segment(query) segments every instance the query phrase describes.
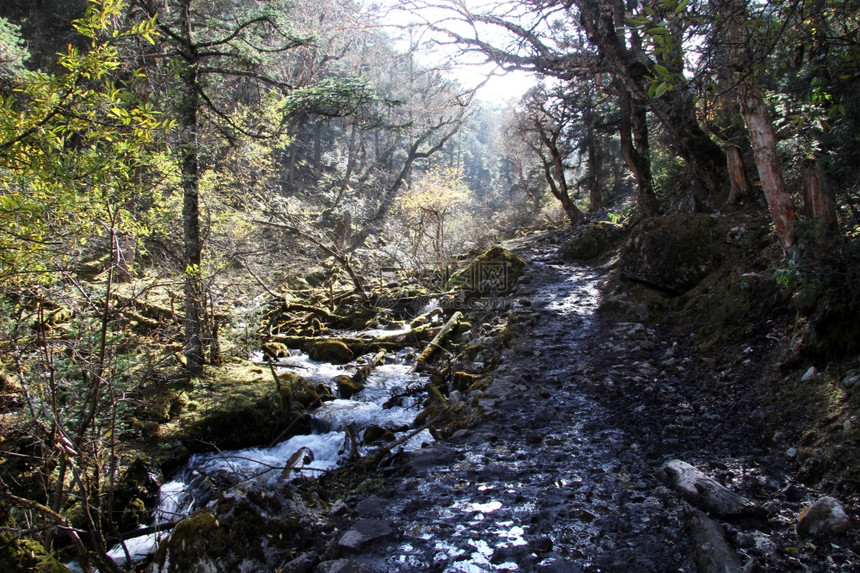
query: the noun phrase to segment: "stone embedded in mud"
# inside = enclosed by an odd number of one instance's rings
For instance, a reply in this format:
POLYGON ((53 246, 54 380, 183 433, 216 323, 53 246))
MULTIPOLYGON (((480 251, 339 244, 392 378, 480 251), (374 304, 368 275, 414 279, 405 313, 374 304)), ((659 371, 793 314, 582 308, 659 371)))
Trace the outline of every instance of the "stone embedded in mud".
POLYGON ((338 364, 344 364, 349 362, 354 358, 354 354, 350 348, 344 343, 338 340, 321 340, 314 343, 309 350, 309 357, 313 360, 338 364))
POLYGON ((375 495, 371 495, 361 501, 355 506, 355 510, 358 515, 363 518, 382 518, 388 510, 391 501, 386 500, 375 495))
POLYGON ((279 569, 280 573, 308 573, 313 569, 319 558, 316 552, 311 551, 311 552, 303 554, 289 562, 279 569))
POLYGON ((838 535, 847 532, 851 527, 851 521, 840 502, 834 498, 828 496, 820 499, 808 506, 801 512, 796 528, 798 535, 802 537, 824 535, 838 535))
POLYGON ((390 537, 393 533, 391 525, 388 521, 380 519, 360 519, 342 536, 338 542, 338 546, 343 550, 348 552, 357 553, 361 552, 363 548, 377 541, 390 537))
POLYGON ((314 570, 315 573, 371 573, 371 570, 364 564, 356 560, 350 559, 336 559, 338 560, 325 561, 319 564, 314 570))

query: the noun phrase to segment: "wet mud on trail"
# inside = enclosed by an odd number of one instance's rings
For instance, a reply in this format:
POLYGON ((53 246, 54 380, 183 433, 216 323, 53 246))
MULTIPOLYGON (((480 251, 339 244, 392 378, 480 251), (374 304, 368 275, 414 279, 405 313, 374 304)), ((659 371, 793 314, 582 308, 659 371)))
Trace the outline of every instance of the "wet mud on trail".
POLYGON ((606 327, 598 317, 600 272, 556 261, 554 249, 523 251, 529 262, 508 315, 509 327, 516 337, 504 352, 492 384, 480 401, 485 417, 478 427, 457 432, 450 440, 435 443, 415 454, 406 472, 356 508, 360 533, 372 539, 374 527, 395 533, 386 542, 368 543, 352 561, 352 566, 371 571, 693 571, 683 514, 674 494, 653 477, 657 466, 642 459, 642 437, 618 426, 616 411, 594 399, 592 387, 580 383, 593 369, 589 354, 599 347, 606 327))

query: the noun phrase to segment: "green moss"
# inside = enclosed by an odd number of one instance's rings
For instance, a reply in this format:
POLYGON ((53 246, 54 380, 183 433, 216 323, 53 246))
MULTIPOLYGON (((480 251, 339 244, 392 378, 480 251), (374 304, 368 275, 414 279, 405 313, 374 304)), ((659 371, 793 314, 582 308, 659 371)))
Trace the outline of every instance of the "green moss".
POLYGON ((361 381, 357 381, 346 375, 339 375, 334 380, 336 384, 341 398, 348 399, 365 388, 365 386, 361 381))
MULTIPOLYGON (((68 573, 68 569, 51 555, 45 549, 39 542, 29 538, 20 538, 8 530, 0 530, 0 571, 6 572, 37 573, 68 573)), ((9 512, 4 505, 0 504, 0 526, 14 530, 16 525, 9 512)))
POLYGON ((310 359, 325 362, 330 362, 336 364, 344 364, 350 362, 355 356, 354 352, 341 340, 320 340, 313 343, 309 351, 310 359))

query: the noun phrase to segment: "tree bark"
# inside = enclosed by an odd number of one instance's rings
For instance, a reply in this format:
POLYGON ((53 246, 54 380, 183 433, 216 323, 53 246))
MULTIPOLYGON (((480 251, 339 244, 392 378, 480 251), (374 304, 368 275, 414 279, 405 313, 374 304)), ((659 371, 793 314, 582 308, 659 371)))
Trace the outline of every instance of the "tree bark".
POLYGON ((692 509, 688 517, 688 528, 694 543, 694 559, 699 573, 741 573, 742 569, 737 555, 726 542, 722 527, 716 522, 700 511, 692 509))
POLYGON ((659 205, 654 193, 648 151, 647 124, 642 116, 646 112, 642 107, 637 113, 633 108, 633 98, 631 94, 621 82, 616 82, 616 88, 619 100, 620 124, 619 132, 621 149, 625 162, 636 180, 638 192, 638 204, 647 217, 659 216, 659 205), (634 124, 638 133, 634 137, 634 124), (637 144, 645 146, 637 148, 637 144))
POLYGON ((589 199, 589 211, 593 212, 599 209, 602 204, 602 186, 600 180, 600 175, 602 159, 601 151, 596 141, 596 136, 592 133, 588 141, 586 150, 587 156, 588 181, 589 199))
POLYGON ((580 20, 590 42, 597 47, 602 58, 611 70, 617 81, 622 83, 636 101, 645 102, 666 130, 673 146, 684 160, 689 174, 698 186, 705 191, 712 203, 724 190, 727 178, 725 157, 722 150, 698 124, 694 95, 680 75, 676 79, 677 85, 657 99, 648 97, 647 85, 651 78, 657 75, 654 69, 655 62, 646 55, 643 50, 630 49, 626 46, 623 35, 618 34, 616 26, 617 13, 624 8, 617 0, 576 0, 581 16, 580 20))
POLYGON ((831 194, 824 185, 817 161, 813 159, 808 159, 803 161, 802 172, 802 190, 805 215, 811 220, 815 221, 825 233, 839 234, 839 228, 833 198, 831 194))
POLYGON ((793 232, 796 221, 796 213, 790 196, 786 188, 779 163, 776 144, 776 136, 763 99, 759 86, 754 84, 741 87, 741 113, 747 126, 754 153, 758 173, 774 225, 776 234, 784 251, 788 253, 792 251, 794 246, 793 232))
POLYGON ((663 464, 657 475, 689 502, 717 517, 731 517, 757 515, 762 513, 761 508, 742 496, 730 490, 697 468, 683 461, 675 459, 663 464))
POLYGON ((190 36, 190 2, 184 2, 181 7, 182 13, 182 29, 185 34, 184 68, 180 73, 181 88, 179 116, 179 142, 181 170, 181 182, 183 193, 183 233, 184 253, 185 341, 184 353, 189 374, 195 376, 201 374, 204 363, 201 320, 202 314, 202 243, 200 233, 198 137, 198 113, 199 103, 197 61, 197 53, 190 36))
POLYGON ((740 149, 734 145, 728 145, 725 149, 728 170, 730 182, 730 193, 727 202, 730 204, 736 204, 740 203, 751 195, 751 187, 747 177, 740 149))

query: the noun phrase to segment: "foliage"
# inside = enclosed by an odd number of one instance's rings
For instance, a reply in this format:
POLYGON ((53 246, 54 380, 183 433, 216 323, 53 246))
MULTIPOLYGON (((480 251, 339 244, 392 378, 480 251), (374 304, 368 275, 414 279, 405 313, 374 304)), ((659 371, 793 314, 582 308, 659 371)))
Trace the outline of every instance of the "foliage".
POLYGON ((20 28, 4 18, 0 17, 0 78, 15 75, 23 69, 23 63, 30 56, 20 36, 20 28))
POLYGON ((445 276, 453 255, 466 251, 460 226, 466 224, 462 216, 470 195, 462 170, 455 168, 430 169, 417 180, 398 198, 396 213, 399 225, 393 230, 395 243, 401 245, 402 253, 411 268, 422 270, 431 269, 445 276))
MULTIPOLYGON (((138 217, 138 207, 144 200, 156 214, 157 197, 142 196, 139 175, 153 162, 154 134, 169 126, 150 105, 137 100, 132 90, 115 79, 122 66, 115 45, 100 37, 99 24, 117 15, 122 5, 112 1, 103 6, 94 2, 85 21, 78 23, 79 29, 90 39, 92 46, 85 54, 73 47, 59 57, 64 74, 56 75, 34 72, 21 75, 12 93, 0 99, 0 168, 4 175, 0 183, 0 282, 51 281, 50 273, 66 269, 92 237, 108 232, 138 234, 148 229, 147 217, 138 217)), ((141 81, 142 75, 131 71, 128 82, 141 81)), ((110 33, 115 36, 131 33, 123 30, 110 33)), ((136 28, 151 34, 151 27, 136 28)))
MULTIPOLYGON (((71 45, 58 57, 62 73, 20 72, 13 88, 0 102, 0 274, 9 320, 3 324, 2 343, 7 365, 20 388, 25 408, 19 415, 19 426, 28 430, 33 471, 32 494, 36 509, 37 531, 43 531, 41 524, 69 527, 61 513, 75 505, 92 542, 99 565, 106 568, 104 531, 113 528, 114 487, 119 473, 116 450, 130 404, 123 396, 135 385, 134 370, 149 361, 147 350, 130 346, 128 323, 115 309, 114 284, 131 273, 129 259, 136 236, 151 231, 160 217, 160 196, 142 185, 148 172, 155 171, 160 156, 156 136, 171 127, 151 106, 136 97, 135 84, 144 79, 141 73, 126 68, 114 43, 121 38, 152 39, 154 23, 147 20, 127 29, 118 26, 124 7, 119 0, 93 0, 84 18, 74 24, 90 45, 85 52, 71 45), (85 255, 97 255, 109 253, 99 283, 82 284, 75 275, 85 255)), ((54 534, 48 527, 42 540, 50 547, 54 534)))

